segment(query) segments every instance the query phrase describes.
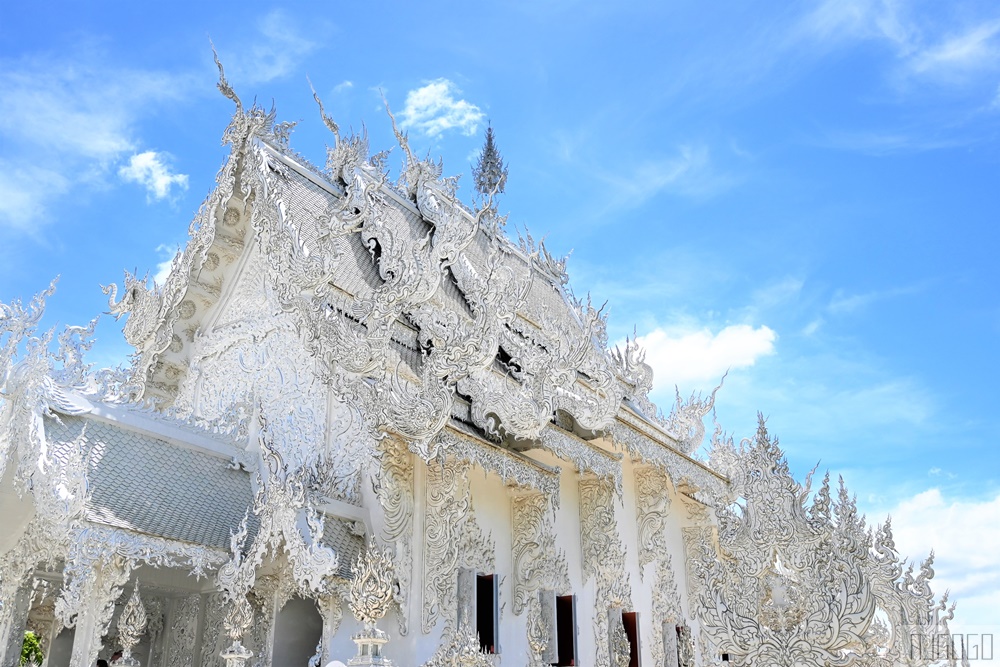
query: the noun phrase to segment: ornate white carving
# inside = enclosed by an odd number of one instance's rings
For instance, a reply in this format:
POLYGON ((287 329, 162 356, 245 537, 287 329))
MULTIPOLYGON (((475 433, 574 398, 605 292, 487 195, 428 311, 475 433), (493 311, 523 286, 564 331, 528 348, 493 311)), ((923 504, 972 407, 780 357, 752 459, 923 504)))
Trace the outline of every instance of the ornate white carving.
POLYGON ((205 625, 202 632, 202 639, 201 648, 199 653, 202 667, 223 667, 224 662, 220 654, 226 649, 224 623, 228 609, 224 593, 216 592, 205 597, 205 625))
POLYGON ((374 542, 370 542, 365 552, 358 555, 356 562, 352 564, 352 579, 350 585, 350 594, 349 605, 356 618, 367 626, 374 626, 387 612, 394 599, 395 575, 390 553, 377 548, 374 542))
POLYGON ((397 604, 400 634, 405 635, 408 629, 408 603, 411 583, 413 518, 414 502, 412 456, 404 443, 394 438, 385 438, 381 444, 380 464, 375 481, 375 491, 384 514, 383 539, 394 546, 393 559, 398 585, 395 595, 397 604))
POLYGON ((420 628, 427 635, 444 614, 446 633, 455 627, 457 610, 456 599, 456 577, 460 567, 469 567, 489 572, 494 570, 495 546, 492 540, 483 535, 473 512, 467 475, 469 463, 449 458, 439 464, 435 463, 427 467, 424 536, 424 564, 423 605, 420 628))
POLYGON ((436 652, 422 667, 496 667, 490 657, 480 651, 480 643, 473 628, 464 623, 462 628, 448 633, 436 652))
POLYGON ((170 626, 167 632, 164 667, 190 667, 193 663, 195 655, 198 619, 200 611, 201 596, 193 594, 182 598, 174 599, 170 626))
POLYGON ((569 589, 568 570, 564 554, 556 549, 552 510, 541 493, 517 493, 511 499, 512 517, 513 607, 515 615, 521 615, 530 602, 537 599, 537 591, 544 589, 564 591, 569 589))
POLYGON ((583 571, 585 580, 595 579, 595 602, 594 629, 597 652, 596 665, 609 664, 608 643, 609 631, 607 610, 614 608, 631 608, 631 590, 625 565, 625 551, 619 535, 614 510, 614 491, 612 482, 605 479, 586 478, 579 481, 583 571))
POLYGON ((620 455, 611 454, 557 427, 550 425, 542 431, 538 444, 544 449, 565 460, 572 462, 580 473, 590 472, 598 477, 610 479, 614 482, 616 491, 620 497, 622 490, 622 472, 620 455))
POLYGON ((703 443, 706 431, 703 418, 714 408, 714 403, 717 392, 721 389, 724 376, 721 383, 713 390, 707 399, 702 399, 700 393, 693 393, 685 403, 682 399, 678 388, 676 395, 676 402, 668 419, 664 425, 667 431, 674 436, 682 453, 692 456, 703 443))
POLYGON ((769 438, 762 417, 755 438, 735 449, 730 441, 715 442, 715 446, 730 449, 728 459, 741 462, 734 470, 733 487, 738 506, 717 507, 718 545, 704 529, 686 534, 692 598, 700 623, 716 650, 736 655, 743 665, 829 664, 838 666, 888 664, 937 665, 936 657, 927 652, 909 653, 915 641, 932 645, 932 638, 950 640, 947 622, 953 616, 946 597, 937 603, 927 583, 933 575, 930 557, 915 578, 912 564, 905 574, 895 550, 888 523, 872 531, 857 514, 854 502, 841 483, 838 499, 831 501, 828 475, 809 504, 811 474, 802 487, 793 480, 777 442, 769 438), (879 609, 888 619, 888 628, 879 628, 875 622, 879 609))
MULTIPOLYGON (((628 667, 630 660, 631 646, 626 632, 624 626, 620 608, 614 608, 607 612, 610 633, 609 642, 609 654, 611 667, 628 667)), ((603 612, 598 610, 599 614, 603 612)))
POLYGON ((643 423, 637 418, 623 410, 609 430, 615 443, 629 452, 633 460, 654 465, 668 474, 675 488, 695 498, 704 504, 713 506, 726 500, 729 496, 728 484, 724 476, 703 463, 683 454, 672 446, 673 441, 664 435, 658 435, 653 427, 643 423))
POLYGON ((554 508, 559 506, 559 479, 557 471, 499 446, 444 430, 436 438, 438 456, 446 455, 478 466, 484 470, 498 475, 505 484, 523 489, 541 491, 554 508))
POLYGON ((285 600, 296 592, 307 598, 327 594, 331 576, 335 574, 339 563, 338 554, 318 541, 323 532, 323 518, 308 501, 307 486, 312 472, 307 468, 289 466, 272 444, 267 421, 261 416, 258 443, 260 453, 253 510, 259 522, 258 529, 251 543, 247 545, 247 517, 242 523, 240 529, 231 536, 231 558, 218 570, 217 585, 232 606, 226 620, 227 632, 234 642, 222 655, 230 665, 248 659, 247 649, 239 642, 254 617, 247 596, 257 581, 257 572, 268 554, 286 561, 275 580, 284 591, 285 600), (306 535, 300 529, 300 521, 307 526, 306 535))
POLYGON ((133 592, 122 610, 118 623, 118 632, 119 640, 122 650, 122 657, 114 663, 130 667, 138 667, 141 663, 132 656, 132 651, 145 631, 148 623, 148 617, 138 592, 138 583, 133 588, 133 592))
POLYGON ((654 664, 664 664, 664 639, 662 635, 665 621, 673 625, 681 618, 681 602, 674 576, 671 557, 667 548, 665 529, 670 506, 669 481, 665 473, 655 467, 637 467, 634 473, 638 531, 638 552, 640 567, 640 577, 645 578, 646 565, 654 564, 654 580, 652 586, 652 620, 653 634, 650 649, 654 664))
POLYGON ((349 661, 349 665, 381 665, 391 667, 392 663, 382 655, 382 648, 389 638, 387 634, 376 627, 377 622, 386 614, 394 600, 393 590, 396 584, 390 552, 379 550, 371 540, 365 553, 359 555, 352 567, 353 578, 350 584, 350 592, 349 605, 356 618, 364 624, 362 631, 351 637, 358 647, 358 653, 349 661))

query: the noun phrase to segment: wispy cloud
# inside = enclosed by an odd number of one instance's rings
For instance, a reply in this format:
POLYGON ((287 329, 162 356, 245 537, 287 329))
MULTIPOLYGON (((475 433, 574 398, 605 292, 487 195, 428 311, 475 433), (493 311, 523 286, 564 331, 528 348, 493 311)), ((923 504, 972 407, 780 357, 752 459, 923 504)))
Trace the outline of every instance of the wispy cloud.
POLYGON ((130 69, 104 64, 98 54, 83 52, 64 57, 36 56, 0 61, 0 90, 4 90, 4 113, 0 115, 0 137, 5 143, 5 159, 17 166, 0 170, 0 192, 7 193, 0 205, 0 224, 20 230, 31 229, 48 219, 51 204, 81 184, 105 184, 114 165, 140 144, 135 126, 142 114, 154 105, 183 96, 188 88, 187 78, 162 72, 130 69))
POLYGON ((635 208, 662 194, 670 194, 698 199, 714 196, 729 189, 737 180, 734 176, 724 173, 713 163, 709 148, 704 145, 687 144, 679 146, 675 154, 655 159, 642 160, 633 166, 616 171, 603 171, 595 167, 595 171, 608 186, 609 199, 604 212, 611 210, 619 211, 635 208))
POLYGON ((407 93, 405 106, 400 113, 400 123, 405 128, 413 129, 429 137, 435 137, 448 130, 455 129, 467 136, 474 134, 485 117, 484 112, 477 106, 463 99, 459 99, 461 92, 454 83, 447 79, 442 78, 430 82, 407 93))
POLYGON ((176 186, 179 190, 186 190, 188 186, 188 175, 173 173, 168 164, 170 156, 165 153, 159 153, 155 151, 146 151, 131 156, 128 163, 119 168, 118 173, 121 178, 127 182, 133 182, 144 186, 147 191, 147 199, 163 200, 170 197, 172 189, 176 186))
POLYGON ((860 40, 874 40, 888 46, 900 74, 906 78, 927 78, 950 83, 964 83, 971 72, 994 70, 1000 67, 1000 18, 993 16, 969 18, 968 12, 962 12, 961 24, 954 21, 939 8, 932 14, 924 8, 918 9, 914 4, 893 0, 826 0, 804 15, 792 31, 789 43, 798 48, 810 42, 827 48, 860 40))
POLYGON ((1000 63, 1000 42, 997 38, 1000 33, 1000 19, 977 24, 957 35, 947 37, 938 43, 916 53, 910 61, 910 67, 914 73, 951 77, 963 75, 971 71, 996 69, 1000 63))
POLYGON ((716 381, 729 370, 751 367, 762 357, 774 354, 777 335, 775 331, 766 326, 753 327, 743 324, 729 325, 715 333, 706 328, 694 331, 678 332, 657 328, 644 335, 638 337, 637 341, 646 353, 646 361, 654 370, 654 393, 668 392, 675 384, 686 388, 716 381))
POLYGON ((165 244, 157 246, 156 251, 162 259, 157 264, 156 271, 152 278, 154 283, 161 286, 165 284, 170 272, 172 268, 173 260, 179 251, 179 248, 169 246, 165 244))
POLYGON ((349 80, 345 80, 333 88, 334 93, 341 93, 349 90, 354 87, 354 83, 349 80))
POLYGON ((306 57, 317 49, 318 44, 284 9, 275 9, 257 20, 257 32, 249 37, 241 46, 234 47, 220 44, 220 56, 235 81, 248 84, 265 83, 286 77, 295 71, 306 57))
POLYGON ((873 291, 859 294, 848 294, 839 289, 828 304, 827 310, 833 314, 850 314, 861 310, 877 302, 908 295, 916 294, 923 289, 921 284, 873 291))

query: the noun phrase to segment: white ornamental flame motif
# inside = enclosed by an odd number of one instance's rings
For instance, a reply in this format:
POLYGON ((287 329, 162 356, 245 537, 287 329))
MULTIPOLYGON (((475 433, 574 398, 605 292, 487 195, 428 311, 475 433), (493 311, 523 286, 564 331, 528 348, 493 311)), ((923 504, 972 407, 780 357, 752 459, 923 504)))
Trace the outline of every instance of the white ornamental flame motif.
POLYGON ((393 564, 389 552, 380 551, 372 541, 364 555, 359 554, 357 561, 352 566, 353 579, 351 583, 349 605, 356 618, 370 628, 383 618, 394 601, 394 589, 395 581, 393 564))
POLYGON ((148 621, 148 616, 140 598, 137 582, 131 596, 122 611, 118 624, 120 641, 122 648, 122 657, 114 664, 132 667, 138 667, 139 661, 132 657, 132 651, 145 631, 148 621))

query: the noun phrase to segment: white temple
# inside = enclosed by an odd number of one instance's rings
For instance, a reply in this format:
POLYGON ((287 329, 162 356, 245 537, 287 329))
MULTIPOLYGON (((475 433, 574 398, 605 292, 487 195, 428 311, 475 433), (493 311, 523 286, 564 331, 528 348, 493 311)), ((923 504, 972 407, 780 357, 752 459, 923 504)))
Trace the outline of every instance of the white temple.
POLYGON ((232 149, 163 287, 126 275, 124 288, 109 287, 111 314, 127 318, 123 335, 136 350, 129 369, 95 371, 84 360, 94 326, 37 332, 46 294, 0 308, 0 666, 17 665, 26 628, 40 637, 46 667, 89 667, 122 651, 118 664, 157 667, 368 665, 555 665, 677 667, 700 665, 940 665, 962 662, 947 633, 953 607, 931 594, 931 560, 908 570, 893 547, 890 526, 867 527, 842 485, 796 483, 766 429, 737 445, 716 427, 709 456, 700 454, 714 397, 679 400, 665 418, 647 398, 653 374, 636 345, 609 350, 602 314, 570 291, 564 264, 531 239, 509 240, 489 198, 476 212, 462 205, 439 165, 415 157, 397 130, 406 161, 398 183, 389 182, 381 154, 371 156, 365 136, 346 136, 324 115, 335 141, 321 170, 289 149, 289 125, 241 103, 222 75, 219 87, 237 106, 223 139, 232 149))

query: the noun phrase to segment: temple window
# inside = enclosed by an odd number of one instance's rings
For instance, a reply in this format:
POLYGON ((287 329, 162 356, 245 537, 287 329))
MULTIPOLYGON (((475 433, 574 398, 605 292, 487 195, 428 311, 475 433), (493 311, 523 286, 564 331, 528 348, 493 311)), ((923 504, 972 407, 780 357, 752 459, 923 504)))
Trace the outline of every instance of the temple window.
POLYGON ((638 612, 622 612, 622 621, 630 646, 630 654, 629 667, 640 667, 639 648, 639 633, 638 612))
POLYGON ((480 650, 486 653, 493 654, 499 653, 499 593, 498 589, 499 577, 495 574, 478 574, 476 578, 476 627, 480 643, 480 650))
POLYGON ((555 596, 555 622, 557 658, 553 665, 561 666, 576 666, 578 662, 577 648, 576 599, 575 595, 555 596))

